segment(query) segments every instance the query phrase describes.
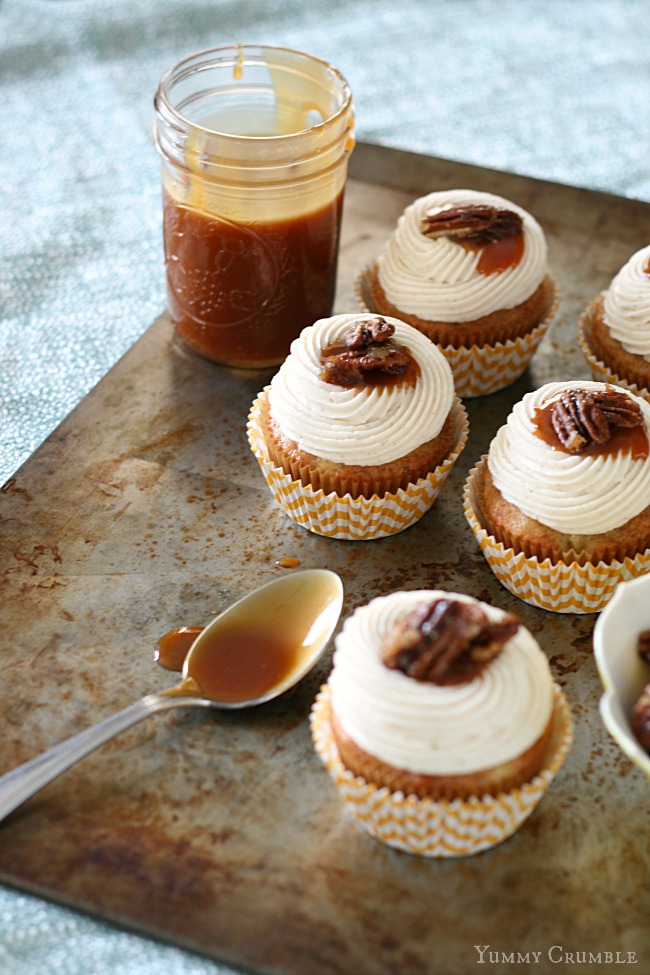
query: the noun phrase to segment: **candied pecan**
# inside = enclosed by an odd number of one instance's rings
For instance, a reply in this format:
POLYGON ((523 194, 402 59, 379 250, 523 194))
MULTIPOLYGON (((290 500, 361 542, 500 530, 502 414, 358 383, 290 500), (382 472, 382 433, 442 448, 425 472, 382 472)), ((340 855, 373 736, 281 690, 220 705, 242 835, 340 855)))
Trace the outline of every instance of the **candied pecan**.
POLYGON ((640 633, 638 639, 638 651, 640 656, 650 664, 650 630, 645 630, 640 633))
POLYGON ((344 336, 345 348, 337 347, 330 350, 323 350, 323 369, 320 376, 326 382, 347 387, 352 387, 364 382, 364 377, 371 373, 380 373, 388 375, 401 375, 407 370, 411 357, 407 349, 391 340, 395 330, 393 325, 380 317, 369 319, 363 319, 353 323, 344 336))
POLYGON ((382 343, 391 338, 395 331, 394 325, 388 322, 383 318, 378 316, 372 319, 361 320, 352 324, 345 335, 345 343, 348 348, 357 349, 365 347, 371 342, 382 343))
POLYGON ((382 659, 387 668, 400 670, 413 679, 444 685, 469 681, 492 660, 518 629, 519 621, 510 613, 499 622, 490 622, 484 611, 476 604, 443 597, 418 607, 397 625, 386 641, 382 651, 382 659))
POLYGON ((634 734, 641 745, 646 751, 650 752, 650 683, 645 688, 633 709, 631 720, 631 728, 634 734))
POLYGON ((616 428, 630 428, 643 424, 643 416, 639 405, 623 392, 608 388, 604 391, 592 391, 581 389, 568 390, 554 403, 551 412, 551 422, 559 441, 566 450, 572 453, 580 453, 592 444, 602 445, 610 440, 616 428))
POLYGON ((354 356, 344 352, 336 355, 333 355, 325 359, 320 377, 325 381, 331 384, 347 387, 352 387, 359 384, 363 381, 363 374, 356 362, 354 356))
POLYGON ((424 235, 431 238, 446 237, 453 239, 463 239, 485 244, 521 233, 523 225, 522 217, 517 213, 507 209, 481 204, 466 204, 453 206, 437 212, 427 212, 421 217, 420 230, 424 235))
POLYGON ((379 345, 370 344, 364 351, 364 353, 355 360, 362 372, 368 372, 376 370, 392 373, 402 373, 408 365, 409 357, 406 350, 396 345, 379 344, 379 345))

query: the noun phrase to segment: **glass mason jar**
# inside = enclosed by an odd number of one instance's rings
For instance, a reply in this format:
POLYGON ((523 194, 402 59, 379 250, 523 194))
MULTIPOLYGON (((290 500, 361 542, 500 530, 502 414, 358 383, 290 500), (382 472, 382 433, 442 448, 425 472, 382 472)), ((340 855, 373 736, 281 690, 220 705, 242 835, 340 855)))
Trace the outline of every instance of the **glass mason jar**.
POLYGON ((352 96, 347 82, 334 67, 305 53, 281 47, 238 45, 215 48, 191 55, 173 66, 162 78, 155 99, 155 140, 162 159, 163 229, 169 310, 178 336, 195 351, 212 360, 234 366, 258 368, 282 363, 291 343, 304 327, 331 313, 334 299, 340 225, 348 159, 354 145, 352 96))

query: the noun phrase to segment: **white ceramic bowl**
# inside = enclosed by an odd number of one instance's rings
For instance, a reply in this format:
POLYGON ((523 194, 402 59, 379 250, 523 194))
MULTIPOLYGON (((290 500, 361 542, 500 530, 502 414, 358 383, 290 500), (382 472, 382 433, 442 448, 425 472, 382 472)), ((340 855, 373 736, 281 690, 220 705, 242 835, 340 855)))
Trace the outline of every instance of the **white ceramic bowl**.
POLYGON ((594 628, 593 641, 596 664, 605 691, 600 701, 600 713, 607 730, 627 756, 650 778, 650 756, 639 744, 630 727, 630 719, 634 705, 646 684, 650 682, 650 666, 639 656, 637 646, 639 633, 650 628, 650 575, 644 575, 630 581, 620 583, 613 596, 600 615, 594 628))

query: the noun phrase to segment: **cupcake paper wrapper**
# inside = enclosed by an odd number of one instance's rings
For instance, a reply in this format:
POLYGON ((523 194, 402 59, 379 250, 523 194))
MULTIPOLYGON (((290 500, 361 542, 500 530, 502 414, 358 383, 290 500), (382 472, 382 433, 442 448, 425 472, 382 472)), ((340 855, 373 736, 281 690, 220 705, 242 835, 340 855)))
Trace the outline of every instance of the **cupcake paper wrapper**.
POLYGON ((329 685, 324 685, 316 699, 311 714, 311 731, 315 749, 330 775, 346 807, 369 834, 395 848, 422 856, 440 858, 472 855, 499 844, 515 832, 536 807, 566 758, 573 740, 572 720, 568 704, 559 687, 554 686, 554 727, 544 767, 534 779, 520 787, 493 797, 447 800, 422 799, 376 786, 347 770, 343 765, 331 730, 329 685))
POLYGON ((612 370, 592 352, 586 337, 586 330, 591 318, 591 307, 587 307, 580 318, 578 328, 578 341, 586 361, 590 368, 592 377, 596 381, 604 382, 619 386, 641 397, 650 403, 650 390, 644 387, 640 387, 633 382, 629 382, 612 370))
POLYGON ((618 561, 580 564, 576 563, 553 562, 549 559, 540 560, 508 548, 494 538, 482 525, 476 478, 487 459, 485 454, 477 466, 471 470, 466 481, 463 500, 465 515, 493 572, 505 588, 524 601, 540 608, 556 612, 585 613, 599 612, 611 598, 618 584, 650 571, 650 549, 631 558, 618 561))
MULTIPOLYGON (((466 347, 438 346, 451 366, 456 391, 459 396, 467 398, 493 393, 510 385, 518 379, 525 370, 551 324, 556 313, 559 300, 559 290, 555 281, 555 300, 545 320, 528 333, 515 339, 490 345, 466 347)), ((355 283, 356 296, 360 309, 365 312, 377 313, 370 298, 371 281, 376 272, 377 265, 373 263, 360 274, 355 283)))
POLYGON ((260 424, 259 413, 259 398, 254 401, 249 417, 247 430, 250 447, 258 461, 272 494, 288 516, 298 524, 320 535, 339 539, 356 540, 368 540, 396 534, 419 520, 433 504, 444 482, 467 442, 469 426, 466 411, 457 397, 454 406, 456 446, 445 462, 424 478, 395 493, 370 498, 343 496, 314 489, 291 477, 270 461, 260 424))

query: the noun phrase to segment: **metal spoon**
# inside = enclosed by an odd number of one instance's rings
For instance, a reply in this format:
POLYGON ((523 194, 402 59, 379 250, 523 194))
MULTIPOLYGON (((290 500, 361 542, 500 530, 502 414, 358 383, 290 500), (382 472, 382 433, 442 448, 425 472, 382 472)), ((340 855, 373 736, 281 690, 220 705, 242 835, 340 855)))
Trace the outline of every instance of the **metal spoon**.
POLYGON ((177 707, 211 707, 227 709, 251 707, 273 699, 296 684, 320 659, 338 622, 343 603, 343 588, 340 578, 333 571, 315 569, 298 572, 272 582, 252 592, 235 603, 205 627, 193 643, 185 659, 180 684, 166 690, 150 694, 85 730, 67 739, 26 763, 0 777, 0 821, 40 789, 83 757, 124 730, 152 714, 177 707), (220 700, 214 692, 209 697, 197 679, 205 662, 219 643, 220 633, 232 637, 239 629, 250 631, 255 622, 269 632, 287 634, 295 650, 293 665, 281 679, 247 699, 220 700))

